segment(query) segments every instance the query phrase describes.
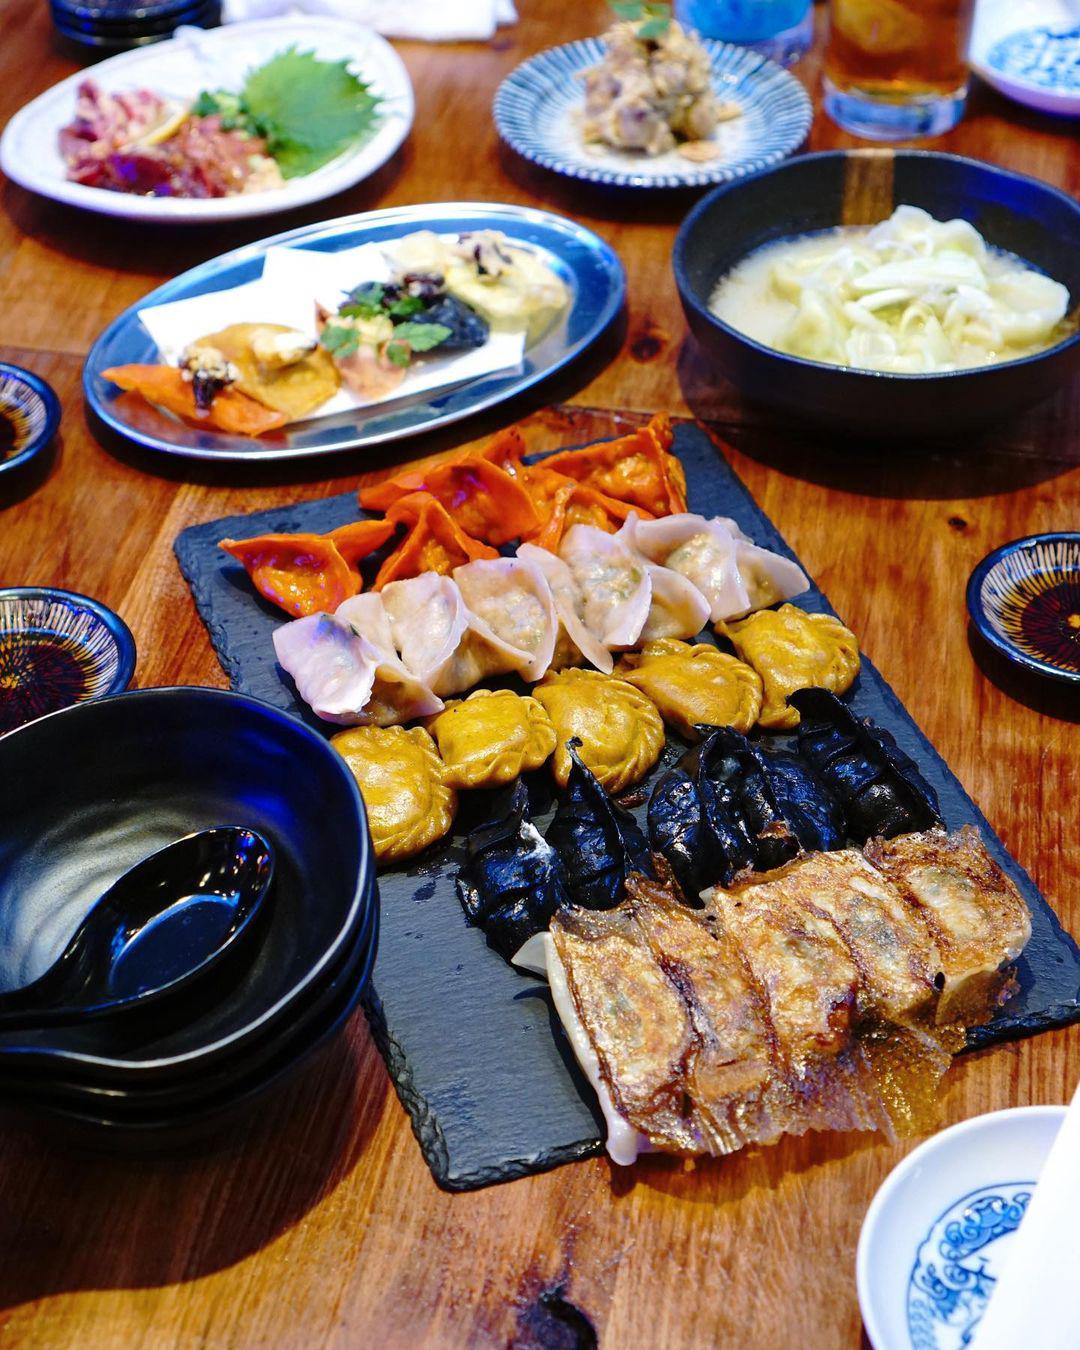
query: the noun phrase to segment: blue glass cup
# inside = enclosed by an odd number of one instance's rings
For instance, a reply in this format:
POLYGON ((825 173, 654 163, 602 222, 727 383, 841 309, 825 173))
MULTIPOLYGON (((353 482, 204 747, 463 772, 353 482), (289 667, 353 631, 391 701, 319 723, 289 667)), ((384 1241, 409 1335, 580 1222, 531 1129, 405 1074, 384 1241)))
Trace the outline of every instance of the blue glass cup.
POLYGON ((813 20, 811 0, 676 0, 675 16, 683 26, 695 30, 702 36, 751 47, 783 65, 790 65, 802 57, 810 46, 813 35, 813 20))

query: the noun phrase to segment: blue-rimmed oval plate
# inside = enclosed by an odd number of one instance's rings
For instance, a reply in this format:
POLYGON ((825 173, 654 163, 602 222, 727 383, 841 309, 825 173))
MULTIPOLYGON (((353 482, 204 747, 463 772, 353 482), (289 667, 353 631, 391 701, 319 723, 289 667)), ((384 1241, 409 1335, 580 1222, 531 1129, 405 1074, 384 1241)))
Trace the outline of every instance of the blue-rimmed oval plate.
POLYGON ((646 189, 697 188, 730 181, 774 164, 797 149, 808 133, 812 119, 811 101, 799 81, 778 65, 750 49, 711 40, 702 40, 711 61, 713 86, 720 100, 739 104, 741 115, 720 123, 714 134, 716 158, 696 163, 677 150, 655 156, 588 145, 582 139, 583 72, 601 61, 605 50, 602 38, 591 38, 549 49, 522 63, 502 83, 494 100, 494 119, 501 137, 520 155, 549 170, 606 187, 646 189))
POLYGON ((990 553, 973 571, 967 587, 967 605, 972 621, 982 637, 1010 660, 1036 673, 1080 685, 1080 532, 1055 532, 1031 536, 1008 543, 990 553))
POLYGON ((625 294, 625 276, 619 257, 594 233, 566 218, 536 209, 488 203, 453 203, 389 208, 285 232, 222 255, 161 286, 115 320, 97 339, 85 363, 83 382, 88 405, 107 427, 149 450, 196 459, 259 460, 298 458, 379 445, 432 431, 511 398, 569 364, 601 338, 620 312, 625 294), (138 316, 138 310, 252 282, 261 275, 265 250, 282 245, 332 254, 361 244, 391 240, 420 229, 446 234, 485 229, 499 230, 515 241, 526 245, 558 272, 570 291, 570 304, 549 329, 527 345, 521 366, 409 400, 403 399, 308 420, 253 439, 194 427, 123 392, 102 374, 111 366, 160 360, 158 349, 138 316))
POLYGON ((0 589, 0 734, 70 705, 121 692, 128 687, 135 668, 136 652, 134 638, 123 620, 100 602, 78 593, 47 587, 15 587, 0 589))

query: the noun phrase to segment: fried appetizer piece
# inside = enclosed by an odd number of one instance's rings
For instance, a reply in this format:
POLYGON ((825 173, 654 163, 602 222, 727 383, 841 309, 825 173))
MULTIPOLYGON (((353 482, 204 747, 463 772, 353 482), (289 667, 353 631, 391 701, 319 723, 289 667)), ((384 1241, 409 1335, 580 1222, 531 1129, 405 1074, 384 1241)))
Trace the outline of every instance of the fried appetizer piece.
POLYGON ((521 696, 510 690, 491 690, 479 689, 463 700, 450 702, 428 725, 444 764, 444 781, 453 788, 488 788, 506 785, 525 772, 539 768, 553 753, 556 743, 556 731, 544 708, 533 698, 521 696))
POLYGON ((561 788, 567 784, 572 761, 567 743, 572 739, 580 740, 580 758, 609 792, 618 793, 642 780, 658 759, 664 744, 663 722, 653 703, 632 685, 599 672, 574 669, 549 674, 533 689, 533 696, 542 703, 554 724, 558 740, 552 764, 554 775, 561 788))
POLYGON ((874 1015, 899 1025, 925 1025, 934 1021, 942 959, 932 932, 917 908, 911 904, 855 849, 806 854, 776 871, 763 874, 751 882, 764 904, 774 893, 824 916, 834 925, 860 971, 859 1005, 862 1015, 874 1015))
POLYGON ((577 742, 573 739, 565 746, 572 762, 567 782, 546 837, 561 855, 566 866, 568 892, 573 902, 588 909, 610 909, 625 899, 626 879, 635 872, 653 875, 646 838, 629 812, 612 799, 577 754, 577 742))
POLYGON ((373 583, 373 589, 380 590, 394 581, 416 577, 428 572, 448 576, 456 567, 480 558, 496 558, 497 551, 466 533, 435 497, 425 492, 415 492, 399 499, 388 510, 385 520, 393 526, 406 525, 406 536, 386 558, 373 583))
POLYGON ((716 629, 731 641, 739 657, 757 671, 763 681, 764 699, 759 719, 760 726, 772 730, 789 730, 799 725, 800 711, 788 702, 788 696, 797 690, 815 686, 842 693, 852 685, 860 667, 858 644, 854 634, 831 615, 813 614, 789 603, 776 610, 762 610, 745 619, 720 623, 716 629))
POLYGON ((888 732, 856 717, 850 708, 826 690, 808 689, 795 692, 790 700, 802 718, 798 740, 800 753, 819 773, 842 806, 848 835, 860 843, 873 836, 890 837, 942 824, 936 794, 888 732))
POLYGON ((650 516, 665 516, 686 511, 685 482, 680 462, 670 452, 673 436, 670 420, 665 414, 657 414, 647 425, 625 436, 577 449, 558 452, 542 460, 543 466, 596 489, 607 496, 636 507, 650 516))
POLYGON ((528 819, 529 797, 525 785, 520 779, 499 798, 492 820, 469 833, 466 846, 467 856, 457 879, 458 895, 470 923, 483 929, 489 945, 508 961, 530 937, 546 929, 556 911, 568 901, 563 861, 528 819))
POLYGON ((757 721, 762 699, 762 683, 757 673, 744 663, 709 644, 694 644, 668 638, 646 643, 641 652, 623 656, 614 673, 645 693, 657 707, 663 719, 688 741, 700 741, 699 725, 730 726, 744 733, 757 721))
POLYGON ((357 566, 359 560, 383 545, 393 532, 393 525, 385 521, 357 521, 323 535, 305 533, 264 535, 245 540, 222 539, 218 546, 241 562, 259 593, 296 618, 335 611, 345 600, 357 594, 362 585, 357 566))
POLYGON ((457 793, 444 781, 442 762, 430 734, 421 728, 364 726, 337 733, 330 741, 345 760, 358 784, 363 797, 375 855, 380 864, 396 863, 415 855, 448 833, 456 813, 457 793))
POLYGON ((286 425, 288 418, 282 412, 269 409, 231 385, 222 385, 216 388, 210 401, 198 400, 190 373, 165 364, 134 363, 106 369, 102 375, 127 392, 141 396, 147 402, 173 413, 196 425, 209 425, 227 433, 255 437, 286 425))
POLYGON ((236 323, 198 340, 185 353, 185 361, 203 363, 221 357, 235 370, 235 388, 266 407, 283 415, 290 422, 303 418, 329 400, 340 386, 341 378, 332 358, 315 340, 283 325, 263 323, 236 323))
POLYGON ((950 834, 938 829, 870 841, 864 850, 868 859, 922 914, 937 943, 944 979, 938 1010, 938 1022, 960 1021, 968 1025, 982 1024, 1013 990, 1007 967, 1018 958, 1032 934, 1030 913, 1016 886, 990 855, 977 831, 970 825, 950 834))
POLYGON ((706 893, 706 911, 716 916, 736 943, 757 985, 763 990, 770 1025, 775 1036, 783 1083, 790 1095, 786 1130, 797 1133, 809 1129, 891 1129, 891 1122, 857 1038, 863 975, 832 922, 778 886, 755 880, 706 893))

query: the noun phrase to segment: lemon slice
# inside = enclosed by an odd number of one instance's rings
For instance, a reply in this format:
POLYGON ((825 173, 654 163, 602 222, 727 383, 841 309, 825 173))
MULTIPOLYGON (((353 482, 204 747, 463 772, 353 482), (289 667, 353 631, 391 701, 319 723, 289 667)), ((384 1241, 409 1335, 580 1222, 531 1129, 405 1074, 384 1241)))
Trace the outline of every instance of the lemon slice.
POLYGON ((188 107, 180 105, 173 105, 173 109, 155 126, 133 141, 133 145, 147 148, 161 144, 175 134, 188 116, 188 107))

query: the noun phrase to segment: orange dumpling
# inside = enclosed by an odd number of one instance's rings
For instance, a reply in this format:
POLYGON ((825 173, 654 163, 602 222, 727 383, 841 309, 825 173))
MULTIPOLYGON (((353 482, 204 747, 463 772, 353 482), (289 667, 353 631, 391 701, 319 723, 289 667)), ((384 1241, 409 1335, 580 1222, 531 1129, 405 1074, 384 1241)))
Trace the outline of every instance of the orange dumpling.
POLYGON ((652 513, 608 496, 592 487, 549 469, 547 460, 541 465, 524 468, 526 486, 543 518, 542 526, 528 537, 528 541, 555 553, 566 530, 572 525, 580 523, 593 525, 610 533, 615 533, 633 510, 642 519, 652 519, 652 513))
POLYGON ((466 533, 475 538, 496 546, 527 535, 539 527, 540 517, 529 495, 519 480, 497 464, 480 457, 464 457, 400 473, 360 492, 360 504, 367 509, 387 511, 398 501, 412 493, 425 492, 437 499, 466 533))
POLYGON ((358 521, 324 535, 311 533, 269 534, 246 540, 222 540, 219 546, 241 562, 259 593, 295 617, 334 611, 342 602, 361 591, 361 578, 356 568, 360 559, 380 547, 394 532, 394 523, 386 521, 358 521))
POLYGON ((572 478, 612 498, 658 517, 686 512, 685 480, 679 460, 669 452, 673 437, 670 419, 659 413, 645 426, 626 436, 574 450, 559 452, 544 459, 543 467, 572 478))
POLYGON ((428 572, 449 575, 455 567, 479 559, 499 557, 497 550, 474 538, 461 528, 438 499, 430 493, 420 491, 402 497, 391 506, 385 520, 392 525, 405 524, 409 531, 395 549, 386 558, 375 579, 372 589, 379 590, 392 581, 406 579, 428 572))

